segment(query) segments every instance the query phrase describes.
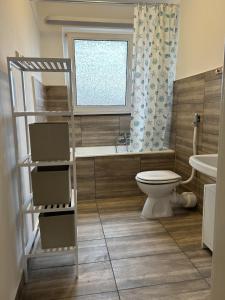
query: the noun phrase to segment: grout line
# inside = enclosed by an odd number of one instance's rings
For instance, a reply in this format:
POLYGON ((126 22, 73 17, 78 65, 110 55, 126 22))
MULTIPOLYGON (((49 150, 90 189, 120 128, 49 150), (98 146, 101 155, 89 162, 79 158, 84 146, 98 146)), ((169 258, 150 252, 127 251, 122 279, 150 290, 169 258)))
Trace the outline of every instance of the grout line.
MULTIPOLYGON (((124 289, 121 289, 117 291, 111 291, 103 292, 99 293, 87 294, 76 296, 77 297, 82 297, 95 295, 99 295, 111 293, 117 293, 119 297, 119 299, 121 299, 119 293, 121 291, 126 291, 138 289, 147 288, 162 286, 162 287, 166 285, 171 285, 180 284, 188 282, 194 282, 198 280, 203 280, 201 279, 192 279, 190 280, 185 280, 177 282, 166 283, 162 283, 156 284, 146 285, 135 287, 128 288, 124 289)), ((58 298, 53 300, 71 300, 71 297, 67 298, 69 297, 64 298, 58 298)), ((201 289, 194 290, 193 292, 202 291, 206 291, 209 289, 205 288, 201 288, 201 289)), ((174 294, 174 296, 176 295, 178 294, 174 294)), ((172 294, 171 296, 173 296, 172 294)))
POLYGON ((94 166, 93 164, 94 174, 94 195, 96 207, 97 212, 99 215, 97 204, 96 195, 97 197, 96 190, 96 157, 93 158, 93 162, 94 166))
POLYGON ((202 275, 199 270, 194 264, 183 249, 181 247, 175 239, 174 237, 173 239, 173 237, 166 227, 167 226, 164 226, 160 220, 159 218, 159 222, 164 228, 168 234, 174 241, 178 247, 185 256, 189 261, 194 268, 198 273, 200 275, 201 279, 205 279, 202 275))
MULTIPOLYGON (((172 285, 180 284, 190 282, 194 282, 200 280, 204 280, 201 278, 197 279, 192 279, 184 280, 176 282, 171 282, 159 283, 147 285, 140 286, 127 288, 123 289, 118 290, 120 291, 122 291, 133 290, 138 289, 155 287, 159 286, 172 285)), ((195 290, 197 291, 204 291, 208 289, 206 288, 202 288, 200 289, 195 290)))
POLYGON ((178 250, 180 251, 173 250, 175 251, 161 253, 157 254, 153 253, 153 254, 142 255, 134 256, 123 257, 119 258, 114 258, 110 260, 112 261, 117 261, 130 259, 143 258, 155 256, 160 256, 172 254, 180 254, 181 252, 179 248, 178 250))
MULTIPOLYGON (((35 268, 31 268, 31 272, 35 272, 41 270, 48 269, 52 269, 72 267, 76 266, 72 263, 69 263, 67 264, 55 266, 50 266, 35 268)), ((102 260, 86 262, 82 263, 78 263, 79 266, 91 264, 93 264, 109 262, 110 259, 102 259, 102 260)))
POLYGON ((205 281, 211 290, 212 287, 211 285, 207 280, 207 278, 211 280, 211 277, 207 277, 203 279, 205 280, 205 281))
POLYGON ((69 300, 74 299, 74 300, 78 297, 94 296, 97 295, 106 295, 110 293, 115 293, 119 294, 118 292, 114 290, 115 291, 110 291, 98 293, 85 294, 72 296, 72 299, 71 297, 67 298, 69 297, 57 298, 58 299, 54 298, 53 300, 67 300, 67 299, 69 300))
POLYGON ((92 239, 82 240, 78 241, 78 245, 79 243, 88 242, 94 241, 97 240, 95 241, 100 240, 104 240, 104 237, 100 238, 98 238, 92 239))
MULTIPOLYGON (((163 287, 165 285, 171 285, 180 284, 188 282, 194 282, 198 280, 203 280, 201 279, 192 279, 190 280, 185 280, 177 282, 166 283, 162 283, 156 284, 146 285, 135 287, 134 287, 123 289, 116 291, 111 291, 103 292, 99 293, 87 294, 76 296, 77 297, 82 297, 86 296, 99 295, 111 293, 118 293, 119 299, 121 299, 119 293, 121 291, 126 291, 138 289, 147 288, 162 286, 163 287)), ((193 292, 202 291, 206 291, 209 289, 205 288, 201 288, 201 289, 194 290, 193 292)), ((67 297, 65 298, 59 298, 53 300, 68 300, 72 299, 67 297)), ((174 294, 174 296, 176 295, 178 294, 174 294)), ((173 296, 172 294, 171 296, 173 296)))
POLYGON ((105 242, 108 255, 109 259, 109 261, 111 268, 113 276, 115 283, 116 289, 118 296, 119 300, 121 299, 120 297, 119 290, 117 284, 115 275, 112 264, 111 257, 109 251, 107 242, 103 226, 101 217, 98 206, 98 203, 96 202, 97 209, 101 225, 102 229, 102 230, 104 237, 105 242))
MULTIPOLYGON (((98 295, 110 293, 116 293, 120 300, 122 298, 121 297, 119 293, 121 291, 131 290, 144 288, 146 287, 163 286, 166 284, 170 284, 170 285, 179 283, 190 282, 194 282, 197 280, 202 280, 206 283, 207 287, 211 288, 211 286, 207 280, 207 277, 202 276, 199 270, 194 264, 183 249, 179 245, 175 238, 174 239, 172 235, 170 232, 162 222, 159 218, 157 221, 168 235, 174 242, 177 246, 180 252, 184 254, 185 256, 192 265, 195 270, 196 268, 196 270, 200 276, 200 278, 188 280, 183 280, 178 282, 164 283, 152 284, 146 285, 127 288, 121 289, 119 291, 117 284, 115 275, 114 270, 112 265, 112 261, 116 260, 129 259, 141 257, 149 257, 154 255, 154 256, 158 255, 158 256, 167 254, 169 253, 163 253, 141 256, 131 257, 116 259, 111 259, 107 242, 107 240, 111 238, 106 238, 104 230, 104 228, 100 211, 98 205, 97 201, 96 203, 96 207, 97 209, 96 214, 98 215, 100 222, 98 223, 102 226, 101 227, 103 233, 103 237, 100 239, 96 239, 80 241, 79 243, 85 242, 88 241, 101 240, 105 242, 109 260, 85 263, 83 264, 89 264, 108 263, 110 264, 115 284, 116 289, 117 290, 98 293, 79 295, 85 297, 85 296, 98 295)), ((56 298, 59 300, 68 299, 70 298, 64 297, 62 298, 56 298)), ((66 266, 60 266, 56 268, 66 267, 70 267, 70 265, 64 265, 66 266)), ((202 291, 207 290, 207 288, 203 288, 198 291, 202 291)), ((134 237, 139 235, 131 235, 128 237, 134 237)), ((34 271, 38 271, 38 269, 34 269, 36 270, 31 270, 34 271)), ((169 252, 170 254, 175 253, 173 252, 169 252)), ((117 237, 120 238, 125 238, 123 237, 117 237)), ((43 269, 47 269, 49 268, 45 268, 43 269)), ((194 250, 189 250, 192 251, 194 250)))

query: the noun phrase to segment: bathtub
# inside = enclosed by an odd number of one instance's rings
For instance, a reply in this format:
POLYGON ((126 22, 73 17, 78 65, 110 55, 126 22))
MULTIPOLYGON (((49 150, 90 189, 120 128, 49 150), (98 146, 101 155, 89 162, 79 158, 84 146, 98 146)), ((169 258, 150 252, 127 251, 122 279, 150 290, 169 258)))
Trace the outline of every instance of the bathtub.
POLYGON ((76 148, 75 155, 77 158, 82 157, 94 157, 105 156, 124 155, 142 155, 151 154, 170 153, 174 153, 174 150, 169 149, 159 150, 161 151, 156 151, 134 152, 130 152, 128 146, 122 145, 118 146, 105 146, 85 147, 78 147, 76 148))
POLYGON ((160 151, 150 151, 139 153, 128 152, 127 146, 117 146, 117 150, 115 146, 99 146, 97 147, 80 147, 76 148, 77 183, 78 191, 78 200, 93 200, 141 195, 141 192, 137 185, 135 178, 136 174, 141 171, 154 170, 173 170, 174 164, 174 150, 167 149, 160 151))

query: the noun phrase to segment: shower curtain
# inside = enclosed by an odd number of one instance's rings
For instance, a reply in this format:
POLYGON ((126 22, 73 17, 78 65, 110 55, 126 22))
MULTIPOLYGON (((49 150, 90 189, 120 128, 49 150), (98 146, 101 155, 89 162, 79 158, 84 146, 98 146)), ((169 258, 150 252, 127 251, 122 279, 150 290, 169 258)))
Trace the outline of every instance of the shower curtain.
POLYGON ((133 57, 132 66, 132 84, 131 107, 131 139, 130 150, 134 152, 140 152, 148 150, 160 150, 168 146, 172 109, 173 87, 173 82, 175 78, 178 26, 178 6, 171 4, 156 4, 152 5, 144 4, 139 4, 135 7, 134 26, 133 57))

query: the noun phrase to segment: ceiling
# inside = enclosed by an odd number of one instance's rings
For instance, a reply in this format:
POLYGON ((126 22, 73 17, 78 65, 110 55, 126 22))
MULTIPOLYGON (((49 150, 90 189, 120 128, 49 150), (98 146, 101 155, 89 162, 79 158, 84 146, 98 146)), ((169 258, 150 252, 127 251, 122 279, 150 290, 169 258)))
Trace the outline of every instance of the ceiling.
POLYGON ((126 23, 130 23, 133 19, 133 5, 100 4, 92 3, 80 3, 52 1, 39 1, 32 3, 35 10, 37 20, 41 31, 57 31, 61 30, 62 26, 52 25, 47 25, 45 21, 47 17, 50 17, 51 19, 58 18, 70 19, 80 21, 86 21, 90 20, 95 21, 102 21, 106 20, 109 22, 126 23))
MULTIPOLYGON (((33 0, 32 4, 35 11, 36 17, 39 27, 41 31, 60 31, 62 28, 62 26, 56 25, 52 25, 46 24, 46 18, 61 20, 61 19, 72 20, 82 22, 86 21, 101 22, 107 21, 109 23, 132 23, 133 19, 133 5, 129 5, 124 3, 137 3, 137 0, 72 0, 66 0, 62 1, 56 0, 33 0), (105 3, 95 3, 103 1, 105 3), (85 1, 84 4, 80 2, 85 1)), ((172 1, 179 2, 179 0, 160 0, 161 2, 165 2, 172 1)), ((153 3, 153 0, 144 0, 150 3, 153 3)))

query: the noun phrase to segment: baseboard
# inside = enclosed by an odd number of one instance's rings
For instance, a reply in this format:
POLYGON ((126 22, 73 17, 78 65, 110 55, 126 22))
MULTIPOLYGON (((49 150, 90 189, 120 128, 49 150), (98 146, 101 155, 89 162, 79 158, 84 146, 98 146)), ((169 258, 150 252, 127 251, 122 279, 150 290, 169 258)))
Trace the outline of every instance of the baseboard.
POLYGON ((24 273, 22 273, 21 279, 18 287, 16 295, 15 300, 22 300, 22 291, 24 287, 25 283, 25 280, 24 273))

